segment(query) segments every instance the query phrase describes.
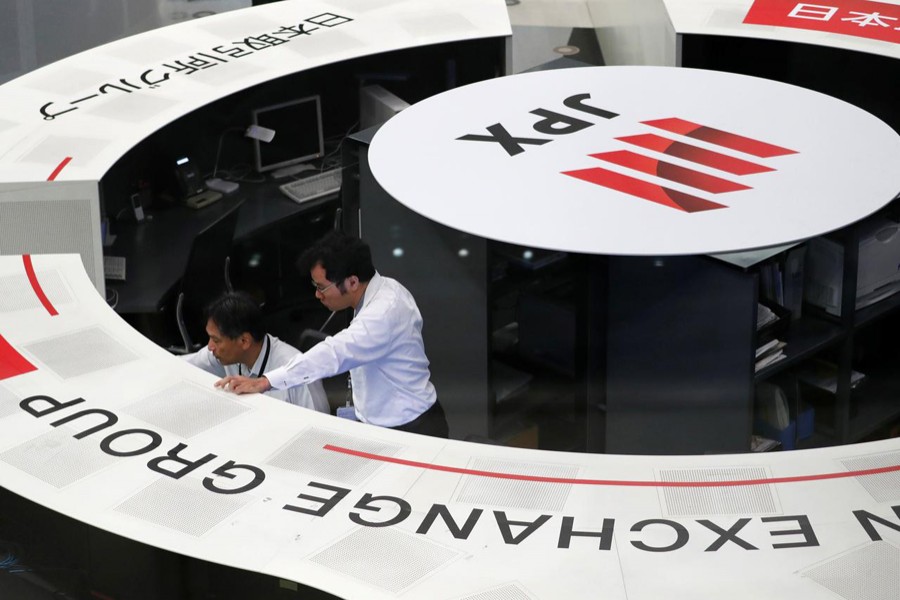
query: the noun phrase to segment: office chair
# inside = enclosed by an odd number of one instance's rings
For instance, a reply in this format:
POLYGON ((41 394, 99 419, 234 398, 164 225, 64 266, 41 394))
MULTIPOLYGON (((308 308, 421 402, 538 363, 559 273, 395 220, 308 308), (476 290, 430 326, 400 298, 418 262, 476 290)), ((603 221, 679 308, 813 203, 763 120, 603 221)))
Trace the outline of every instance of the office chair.
MULTIPOLYGON (((329 335, 324 331, 337 313, 332 311, 322 325, 317 329, 307 328, 302 331, 298 343, 298 348, 301 352, 305 352, 324 339, 329 335)), ((342 208, 338 207, 335 211, 335 214, 332 225, 333 230, 338 231, 342 230, 342 208)))
POLYGON ((224 274, 225 288, 226 292, 230 293, 234 291, 234 288, 231 280, 230 273, 230 256, 226 256, 225 259, 224 274))
POLYGON ((182 346, 170 347, 169 351, 175 354, 186 354, 194 352, 204 345, 193 341, 205 339, 205 322, 203 318, 203 312, 206 305, 224 292, 232 290, 229 270, 230 264, 229 255, 236 226, 240 203, 205 228, 194 238, 181 282, 175 310, 177 327, 182 340, 182 346))
POLYGON ((319 342, 325 339, 329 334, 325 333, 325 329, 337 313, 333 311, 330 314, 322 325, 317 329, 308 328, 303 330, 300 336, 298 344, 298 348, 301 352, 305 352, 314 346, 319 342))

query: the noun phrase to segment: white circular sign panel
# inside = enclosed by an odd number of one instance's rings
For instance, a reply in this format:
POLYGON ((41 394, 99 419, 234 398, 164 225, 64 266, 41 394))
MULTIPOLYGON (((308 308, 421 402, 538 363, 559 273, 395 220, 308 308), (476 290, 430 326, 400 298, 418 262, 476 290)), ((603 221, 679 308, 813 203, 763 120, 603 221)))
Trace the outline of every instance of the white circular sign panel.
POLYGON ((614 255, 674 255, 730 252, 772 246, 801 240, 844 227, 885 206, 900 190, 900 135, 876 117, 846 102, 803 88, 759 78, 705 70, 662 67, 592 67, 528 73, 484 81, 442 93, 404 110, 385 124, 374 137, 368 154, 373 174, 390 195, 413 210, 446 226, 491 239, 547 249, 614 255))

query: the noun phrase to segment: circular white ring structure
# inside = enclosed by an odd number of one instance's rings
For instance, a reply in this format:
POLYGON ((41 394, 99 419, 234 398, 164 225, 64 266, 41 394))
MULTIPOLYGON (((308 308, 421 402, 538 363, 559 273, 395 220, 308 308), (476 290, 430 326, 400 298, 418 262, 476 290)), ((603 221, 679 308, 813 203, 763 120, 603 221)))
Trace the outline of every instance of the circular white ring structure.
POLYGON ((369 156, 375 177, 388 193, 411 209, 441 224, 486 238, 548 249, 615 255, 674 255, 727 252, 766 247, 805 239, 849 225, 881 208, 900 191, 896 165, 900 163, 900 136, 878 118, 843 101, 799 87, 758 78, 713 71, 664 67, 592 67, 521 74, 477 83, 439 94, 408 108, 385 124, 374 137, 369 156))

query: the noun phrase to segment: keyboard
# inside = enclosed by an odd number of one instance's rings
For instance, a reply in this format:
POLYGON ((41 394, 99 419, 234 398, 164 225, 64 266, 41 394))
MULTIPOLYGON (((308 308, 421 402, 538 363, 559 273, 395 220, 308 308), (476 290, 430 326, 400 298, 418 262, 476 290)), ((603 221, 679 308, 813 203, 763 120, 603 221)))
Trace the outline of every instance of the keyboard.
POLYGON ((280 185, 279 188, 283 194, 298 203, 303 203, 320 197, 339 192, 341 185, 341 168, 321 172, 280 185))
POLYGON ((126 257, 104 255, 103 259, 104 259, 103 267, 105 279, 116 281, 126 281, 126 257))

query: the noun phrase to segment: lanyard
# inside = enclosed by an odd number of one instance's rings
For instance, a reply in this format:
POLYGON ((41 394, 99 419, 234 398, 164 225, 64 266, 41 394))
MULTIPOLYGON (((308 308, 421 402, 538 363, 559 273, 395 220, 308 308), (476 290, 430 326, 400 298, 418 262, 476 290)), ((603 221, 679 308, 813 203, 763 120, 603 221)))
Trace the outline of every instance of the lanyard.
MULTIPOLYGON (((262 376, 265 372, 270 353, 271 345, 268 334, 267 334, 264 342, 265 346, 265 350, 263 360, 260 366, 258 373, 254 375, 254 374, 251 370, 248 377, 258 377, 262 376)), ((242 367, 243 365, 239 363, 239 375, 242 375, 242 367)))

